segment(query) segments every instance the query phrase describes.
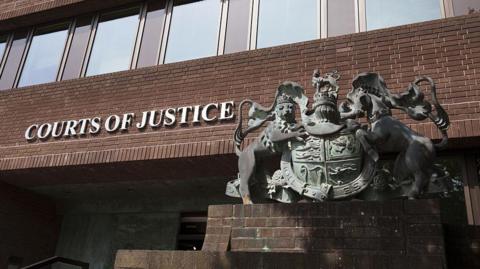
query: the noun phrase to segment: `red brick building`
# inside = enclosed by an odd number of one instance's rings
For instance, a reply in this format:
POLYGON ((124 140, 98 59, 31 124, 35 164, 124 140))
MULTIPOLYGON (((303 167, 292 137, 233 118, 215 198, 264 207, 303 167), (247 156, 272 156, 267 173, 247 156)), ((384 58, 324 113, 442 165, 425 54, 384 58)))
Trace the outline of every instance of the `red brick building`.
MULTIPOLYGON (((0 268, 17 268, 54 255, 88 261, 93 268, 111 268, 117 249, 172 249, 189 247, 202 240, 201 232, 208 204, 240 203, 224 195, 226 181, 236 178, 237 170, 232 138, 236 120, 225 103, 250 98, 266 105, 270 104, 277 86, 284 80, 297 81, 310 92, 311 72, 317 68, 324 72, 337 69, 340 73, 341 97, 349 90, 352 78, 360 72, 371 71, 380 73, 392 90, 403 90, 419 75, 431 76, 436 82, 440 101, 450 115, 450 146, 438 156, 454 167, 452 173, 464 182, 463 196, 465 223, 480 226, 480 12, 480 2, 473 0, 444 0, 430 7, 430 0, 424 2, 426 6, 406 7, 423 11, 439 10, 434 15, 389 22, 392 11, 383 11, 385 18, 369 20, 379 14, 374 0, 346 0, 339 4, 331 0, 305 1, 305 6, 274 10, 272 14, 290 14, 283 19, 290 23, 300 20, 295 15, 310 12, 309 2, 316 3, 312 24, 306 19, 298 23, 303 32, 297 36, 293 26, 269 18, 268 8, 282 5, 259 1, 192 1, 200 6, 190 6, 189 1, 132 1, 49 0, 39 1, 4 0, 0 4, 1 57, 0 100, 0 268), (170 109, 177 118, 160 122, 159 127, 138 128, 144 112, 170 109), (286 33, 270 36, 271 26, 278 26, 286 33), (209 16, 196 19, 192 15, 209 9, 209 16), (189 28, 181 21, 190 18, 189 28), (188 107, 184 121, 181 110, 188 107), (202 37, 213 36, 208 42, 198 36, 202 37)), ((441 137, 431 122, 414 122, 399 112, 398 117, 417 131, 433 139, 441 137)))

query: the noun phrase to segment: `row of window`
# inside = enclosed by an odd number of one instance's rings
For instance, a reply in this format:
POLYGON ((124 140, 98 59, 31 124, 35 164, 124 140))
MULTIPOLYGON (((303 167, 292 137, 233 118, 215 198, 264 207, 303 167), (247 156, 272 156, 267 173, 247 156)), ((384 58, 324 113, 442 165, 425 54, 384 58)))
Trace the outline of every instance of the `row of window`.
MULTIPOLYGON (((445 16, 445 2, 451 0, 254 0, 150 0, 131 7, 81 17, 51 25, 36 27, 0 37, 1 66, 0 89, 6 89, 100 74, 179 61, 309 40, 323 37, 339 35, 440 18, 445 16)), ((476 7, 480 5, 478 0, 453 0, 464 9, 473 1, 472 6, 476 7)))

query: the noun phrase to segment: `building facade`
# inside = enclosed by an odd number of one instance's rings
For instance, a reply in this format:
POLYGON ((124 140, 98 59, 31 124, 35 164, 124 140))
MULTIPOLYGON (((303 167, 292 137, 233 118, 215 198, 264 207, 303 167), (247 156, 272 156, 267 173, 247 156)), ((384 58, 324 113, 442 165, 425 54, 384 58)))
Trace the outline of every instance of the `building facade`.
MULTIPOLYGON (((206 210, 208 205, 241 202, 224 195, 226 182, 236 177, 237 169, 232 136, 238 120, 236 105, 246 97, 269 106, 277 86, 285 80, 297 81, 311 92, 311 75, 314 68, 325 72, 336 70, 341 74, 339 96, 344 96, 351 87, 352 78, 360 72, 373 71, 381 74, 392 91, 401 91, 419 75, 430 76, 435 80, 440 101, 450 115, 449 147, 437 156, 451 175, 463 183, 463 191, 456 199, 463 207, 457 218, 467 224, 480 226, 480 13, 480 2, 476 0, 425 0, 417 1, 369 0, 269 0, 137 1, 48 0, 34 1, 7 0, 0 3, 0 49, 1 53, 0 106, 2 121, 0 131, 0 268, 18 268, 54 255, 86 261, 94 268, 111 268, 118 249, 199 249, 205 232, 206 210)), ((440 135, 432 122, 415 122, 399 112, 398 117, 416 131, 433 139, 439 139, 440 135)))

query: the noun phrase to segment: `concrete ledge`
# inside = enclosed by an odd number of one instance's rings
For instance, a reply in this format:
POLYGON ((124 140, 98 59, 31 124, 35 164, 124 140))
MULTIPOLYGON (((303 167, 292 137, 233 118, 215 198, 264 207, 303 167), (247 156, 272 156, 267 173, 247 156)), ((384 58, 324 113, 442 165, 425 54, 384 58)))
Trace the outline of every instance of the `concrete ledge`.
POLYGON ((445 268, 441 257, 429 256, 410 256, 388 255, 355 255, 336 253, 287 253, 245 252, 172 251, 129 250, 118 250, 114 269, 219 269, 223 268, 240 269, 282 269, 301 268, 312 269, 325 268, 348 269, 369 269, 373 268, 396 269, 438 269, 445 268))

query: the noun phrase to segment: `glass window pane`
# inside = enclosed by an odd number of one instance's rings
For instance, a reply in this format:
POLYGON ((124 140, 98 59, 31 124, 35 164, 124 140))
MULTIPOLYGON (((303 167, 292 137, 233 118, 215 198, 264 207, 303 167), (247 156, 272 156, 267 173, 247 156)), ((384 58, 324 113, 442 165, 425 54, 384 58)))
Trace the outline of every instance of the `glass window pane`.
POLYGON ((367 30, 371 30, 390 27, 419 22, 437 19, 441 18, 440 0, 404 0, 400 1, 396 0, 366 0, 366 12, 367 30))
POLYGON ((68 34, 68 24, 64 24, 60 26, 38 29, 32 39, 30 46, 20 79, 18 87, 20 87, 56 81, 59 68, 65 47, 66 41, 68 34))
POLYGON ((62 79, 63 80, 71 79, 80 77, 84 58, 85 58, 87 48, 91 30, 91 24, 92 18, 90 17, 83 18, 77 19, 76 27, 75 30, 68 55, 62 79))
POLYGON ((453 0, 453 4, 454 14, 456 16, 466 15, 475 12, 480 12, 480 1, 478 0, 453 0))
POLYGON ((2 59, 3 59, 7 43, 8 35, 2 35, 4 36, 0 36, 0 63, 2 59))
POLYGON ((355 0, 329 0, 327 5, 328 9, 328 37, 335 36, 353 33, 355 32, 355 0))
POLYGON ((248 39, 249 29, 250 4, 250 0, 230 0, 229 4, 227 20, 227 26, 225 46, 225 53, 232 53, 247 50, 249 38, 248 39))
POLYGON ((319 11, 318 0, 305 0, 301 1, 295 0, 260 0, 258 27, 257 48, 261 48, 309 40, 316 39, 318 31, 319 11))
POLYGON ((139 8, 129 9, 126 13, 102 16, 97 28, 96 34, 91 53, 86 74, 88 76, 120 71, 129 69, 133 53, 139 22, 139 8))
POLYGON ((0 89, 5 90, 3 89, 8 89, 12 88, 14 83, 17 72, 19 68, 20 62, 26 46, 27 36, 27 32, 19 32, 14 35, 14 39, 11 46, 0 81, 0 89))
POLYGON ((138 60, 137 67, 143 67, 157 65, 159 52, 161 43, 161 39, 163 31, 163 27, 165 18, 165 1, 154 0, 156 1, 150 1, 147 3, 148 11, 146 17, 142 40, 140 48, 139 56, 138 60))
POLYGON ((180 61, 204 57, 217 55, 218 38, 221 12, 221 0, 204 0, 202 1, 175 1, 172 14, 170 30, 166 54, 165 59, 165 63, 180 61))

